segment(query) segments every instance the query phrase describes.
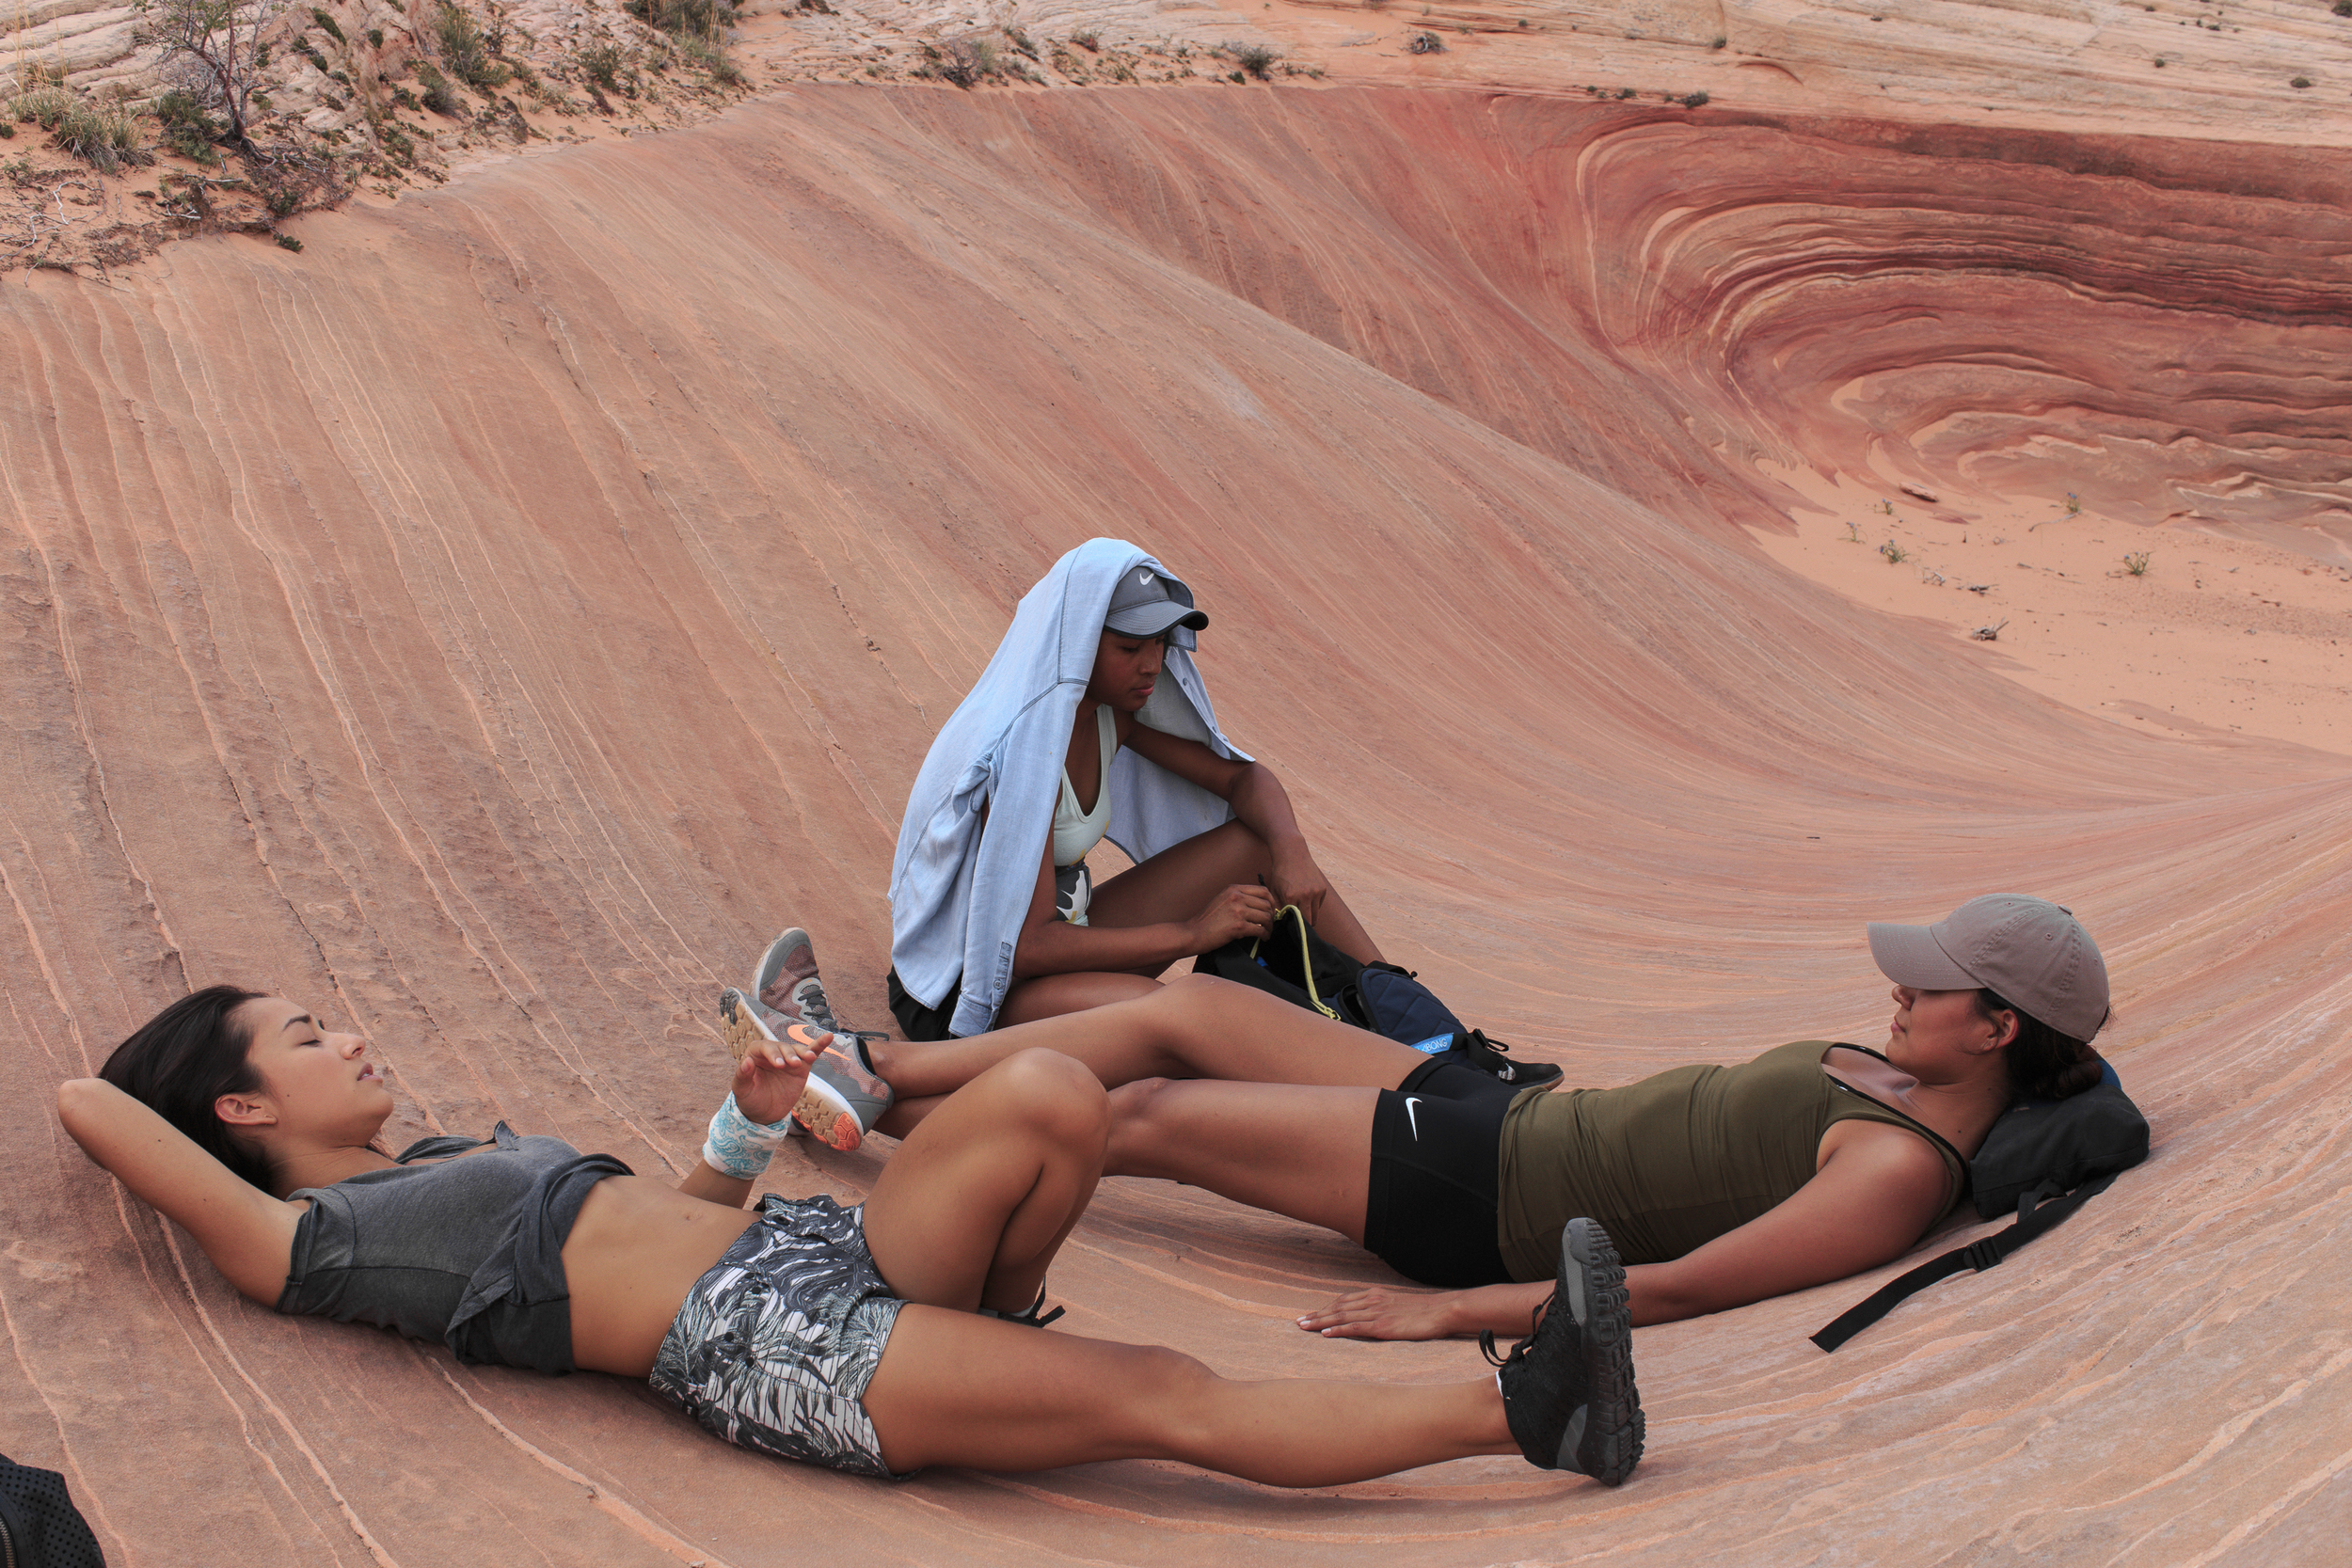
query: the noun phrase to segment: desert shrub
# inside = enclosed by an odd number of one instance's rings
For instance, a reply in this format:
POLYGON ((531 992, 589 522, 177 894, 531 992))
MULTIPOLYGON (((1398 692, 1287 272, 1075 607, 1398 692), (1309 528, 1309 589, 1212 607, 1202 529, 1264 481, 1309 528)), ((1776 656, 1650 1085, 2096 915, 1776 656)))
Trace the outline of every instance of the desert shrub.
POLYGON ((2352 0, 2335 0, 2332 9, 2333 14, 2342 17, 2352 17, 2352 0))
POLYGON ((1727 43, 1727 36, 1718 34, 1712 38, 1708 46, 1710 50, 1720 50, 1725 47, 1727 43))
POLYGON ((1014 48, 1033 60, 1039 57, 1037 47, 1024 29, 1016 26, 1007 28, 1006 37, 1014 48))
POLYGON ((1422 31, 1412 35, 1408 42, 1409 52, 1417 55, 1443 52, 1445 47, 1441 40, 1434 32, 1422 31))
POLYGON ((367 30, 366 37, 371 48, 380 51, 384 45, 384 36, 381 29, 373 27, 367 30))
POLYGON ((2312 79, 2306 76, 2298 75, 2291 79, 2290 86, 2296 89, 2305 89, 2310 87, 2313 85, 2312 79))
POLYGON ((119 108, 104 109, 75 100, 50 128, 54 146, 104 172, 112 172, 126 165, 145 165, 154 160, 139 139, 135 120, 119 108))
POLYGON ((433 23, 435 43, 448 74, 486 95, 508 81, 513 73, 505 65, 495 58, 495 52, 469 13, 454 4, 442 4, 433 23))
POLYGON ((1702 106, 1708 102, 1709 95, 1704 90, 1690 92, 1682 98, 1681 102, 1686 107, 1694 108, 1702 106))
POLYGON ((420 90, 417 97, 422 107, 449 118, 463 118, 463 107, 452 85, 439 70, 429 61, 420 60, 415 65, 420 90))
POLYGON ((310 10, 311 19, 320 28, 340 44, 348 45, 348 40, 334 17, 323 8, 312 7, 310 10))
POLYGON ((1616 89, 1615 98, 1621 101, 1634 98, 1636 89, 1629 86, 1616 89))
POLYGON ((689 33, 678 40, 678 52, 690 66, 707 72, 715 82, 731 87, 743 85, 744 73, 732 58, 724 42, 717 39, 689 33))
MULTIPOLYGON (((1092 29, 1083 29, 1071 33, 1069 42, 1090 53, 1099 53, 1101 45, 1098 32, 1092 29)), ((2352 11, 2352 0, 2340 0, 2340 5, 2348 11, 2352 11)))
POLYGON ((176 88, 164 93, 153 104, 163 146, 179 155, 211 167, 221 162, 213 143, 226 129, 206 113, 203 106, 191 92, 176 88))
POLYGON ((2136 577, 2144 576, 2150 568, 2151 561, 2151 552, 2145 551, 2128 552, 2122 559, 2125 569, 2128 574, 2136 577))
POLYGON ((698 34, 707 37, 736 24, 738 17, 735 7, 726 0, 625 0, 623 9, 628 14, 673 36, 698 34))
POLYGON ((303 242, 293 236, 279 233, 276 238, 276 243, 281 247, 293 252, 299 253, 304 248, 303 242))
POLYGON ((969 88, 981 80, 1000 74, 1002 69, 999 52, 993 40, 977 36, 950 40, 942 48, 927 48, 933 74, 961 87, 969 88))
POLYGON ((1270 69, 1280 57, 1279 52, 1263 45, 1227 45, 1232 59, 1248 74, 1261 80, 1267 79, 1270 69))
POLYGON ((54 132, 62 119, 70 112, 74 103, 72 95, 59 87, 41 87, 20 94, 12 108, 12 117, 17 122, 33 124, 45 131, 54 132))
POLYGON ((12 139, 15 135, 15 122, 11 119, 0 117, 0 139, 12 139))
POLYGON ((580 69, 592 87, 633 98, 636 94, 635 74, 621 49, 613 43, 602 42, 580 51, 577 57, 580 69))

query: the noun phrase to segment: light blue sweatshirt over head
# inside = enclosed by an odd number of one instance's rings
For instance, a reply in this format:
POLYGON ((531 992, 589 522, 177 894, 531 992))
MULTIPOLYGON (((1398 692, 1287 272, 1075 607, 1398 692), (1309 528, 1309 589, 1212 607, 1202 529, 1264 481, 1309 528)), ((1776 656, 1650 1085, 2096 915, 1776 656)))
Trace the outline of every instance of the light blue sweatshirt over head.
MULTIPOLYGON (((1123 574, 1142 566, 1182 583, 1141 548, 1126 541, 1097 538, 1069 552, 1019 602, 1014 620, 976 686, 943 726, 912 788, 891 874, 894 966, 907 992, 927 1007, 937 1006, 961 978, 963 991, 948 1028, 958 1037, 989 1030, 1010 985, 1018 936, 1036 887, 1078 705, 1090 676, 1113 591, 1123 574)), ((1113 793, 1108 838, 1137 862, 1229 820, 1228 802, 1121 747, 1103 785, 1113 793)), ((1251 761, 1223 737, 1191 654, 1170 645, 1162 675, 1137 720, 1152 729, 1201 742, 1222 758, 1251 761)))

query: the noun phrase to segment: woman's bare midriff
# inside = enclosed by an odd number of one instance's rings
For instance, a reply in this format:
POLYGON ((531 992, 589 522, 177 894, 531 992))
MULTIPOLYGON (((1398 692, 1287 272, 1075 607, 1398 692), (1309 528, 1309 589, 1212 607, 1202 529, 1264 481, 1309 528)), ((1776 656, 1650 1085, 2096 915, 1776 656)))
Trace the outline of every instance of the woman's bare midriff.
POLYGON ((692 1197, 654 1178, 615 1176, 596 1183, 580 1210, 561 1254, 570 1295, 574 1365, 580 1368, 642 1379, 650 1373, 657 1353, 689 1290, 757 1218, 757 1211, 727 1207, 692 1197))

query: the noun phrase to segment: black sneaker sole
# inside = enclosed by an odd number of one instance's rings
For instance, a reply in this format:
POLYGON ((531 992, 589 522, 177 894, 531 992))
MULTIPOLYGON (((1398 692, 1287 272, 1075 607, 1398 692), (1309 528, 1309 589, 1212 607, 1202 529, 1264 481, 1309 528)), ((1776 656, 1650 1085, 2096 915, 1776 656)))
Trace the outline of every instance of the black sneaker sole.
POLYGON ((1645 1451, 1645 1423, 1633 1371, 1626 1272, 1603 1227, 1590 1219, 1577 1218, 1564 1228, 1558 1282, 1552 1310, 1569 1309, 1580 1329, 1587 1375, 1588 1403, 1569 1420, 1557 1458, 1557 1467, 1577 1471, 1613 1487, 1624 1482, 1645 1451))

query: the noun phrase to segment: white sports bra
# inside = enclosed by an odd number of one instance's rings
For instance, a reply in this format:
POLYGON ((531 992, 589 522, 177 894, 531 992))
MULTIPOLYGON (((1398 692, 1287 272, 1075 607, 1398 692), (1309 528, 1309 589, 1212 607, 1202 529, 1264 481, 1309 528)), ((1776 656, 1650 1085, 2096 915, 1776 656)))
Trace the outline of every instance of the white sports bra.
POLYGON ((1096 708, 1100 760, 1096 805, 1091 813, 1081 811, 1067 768, 1063 770, 1058 799, 1053 819, 1053 859, 1057 869, 1074 866, 1105 834, 1110 816, 1109 766, 1119 747, 1115 717, 1109 704, 1099 704, 1096 708))

